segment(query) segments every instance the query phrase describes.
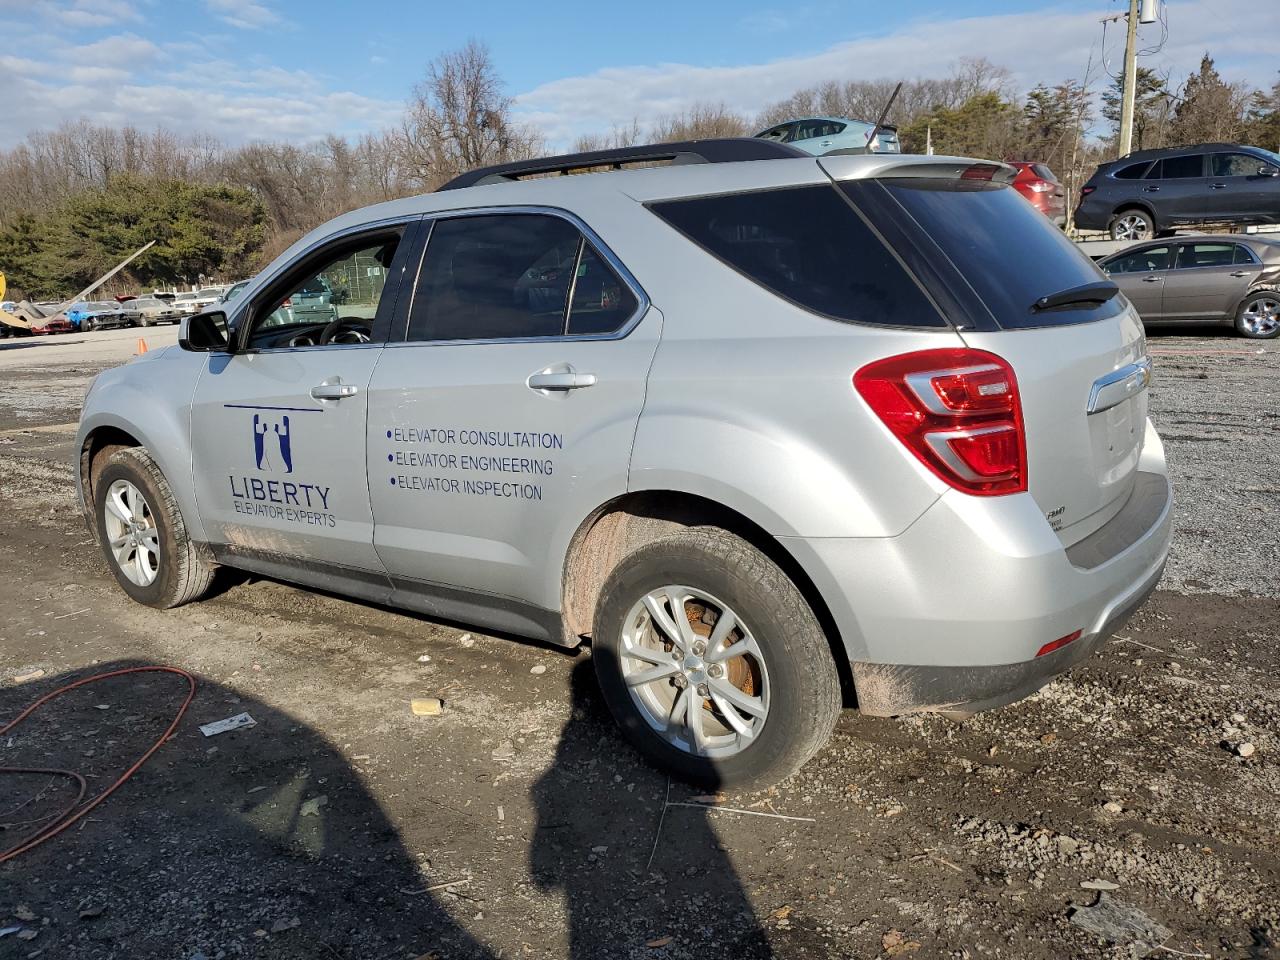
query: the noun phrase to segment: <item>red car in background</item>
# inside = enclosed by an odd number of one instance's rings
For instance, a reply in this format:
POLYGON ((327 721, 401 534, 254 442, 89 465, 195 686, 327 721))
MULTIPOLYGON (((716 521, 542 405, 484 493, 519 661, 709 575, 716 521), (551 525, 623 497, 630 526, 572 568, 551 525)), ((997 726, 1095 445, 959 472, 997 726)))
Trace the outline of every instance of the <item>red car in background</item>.
POLYGON ((32 335, 48 335, 77 332, 75 325, 66 317, 65 313, 61 312, 45 319, 41 324, 34 324, 30 327, 32 335))
POLYGON ((1050 168, 1045 163, 1035 162, 1011 161, 1010 165, 1016 168, 1018 172, 1012 186, 1058 226, 1065 226, 1066 218, 1066 206, 1062 185, 1050 168))

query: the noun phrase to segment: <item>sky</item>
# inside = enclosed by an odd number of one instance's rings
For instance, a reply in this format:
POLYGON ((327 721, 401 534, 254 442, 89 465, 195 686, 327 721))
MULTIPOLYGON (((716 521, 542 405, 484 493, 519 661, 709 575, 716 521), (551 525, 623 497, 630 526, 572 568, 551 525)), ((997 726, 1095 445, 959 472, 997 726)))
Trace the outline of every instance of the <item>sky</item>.
MULTIPOLYGON (((799 88, 830 80, 945 76, 963 56, 981 56, 1011 70, 1015 92, 1084 75, 1091 60, 1099 89, 1121 65, 1123 22, 1104 29, 1098 19, 1128 6, 1123 0, 956 0, 762 3, 751 0, 649 0, 640 4, 589 0, 447 2, 413 0, 0 0, 0 149, 70 119, 212 135, 230 144, 272 139, 308 142, 332 132, 347 137, 397 124, 405 100, 434 56, 474 39, 487 43, 521 120, 538 124, 553 147, 567 147, 576 136, 639 122, 643 125, 700 101, 720 102, 749 115, 799 88)), ((1140 62, 1180 82, 1209 50, 1226 78, 1269 88, 1279 76, 1273 46, 1257 39, 1280 37, 1280 3, 1275 0, 1172 0, 1164 5, 1168 29, 1163 46, 1140 62)), ((1142 47, 1159 47, 1165 30, 1159 23, 1141 29, 1142 47)))

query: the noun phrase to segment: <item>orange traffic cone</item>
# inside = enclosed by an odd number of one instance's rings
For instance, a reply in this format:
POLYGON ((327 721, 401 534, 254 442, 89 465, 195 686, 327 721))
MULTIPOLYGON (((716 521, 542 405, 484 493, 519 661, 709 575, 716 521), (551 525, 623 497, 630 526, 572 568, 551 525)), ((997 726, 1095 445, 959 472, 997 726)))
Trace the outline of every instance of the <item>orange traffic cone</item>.
POLYGON ((144 338, 139 338, 137 342, 137 347, 135 355, 140 355, 145 354, 148 350, 146 342, 144 338))

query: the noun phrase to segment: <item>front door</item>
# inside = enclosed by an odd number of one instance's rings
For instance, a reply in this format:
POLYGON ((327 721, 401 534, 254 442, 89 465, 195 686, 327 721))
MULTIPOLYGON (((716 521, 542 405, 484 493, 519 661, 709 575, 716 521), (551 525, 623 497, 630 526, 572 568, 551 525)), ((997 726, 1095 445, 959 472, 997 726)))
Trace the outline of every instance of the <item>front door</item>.
POLYGON ((373 542, 364 447, 369 383, 390 326, 403 226, 393 226, 368 234, 338 239, 308 254, 256 294, 233 321, 234 353, 211 355, 197 385, 192 406, 192 469, 198 507, 210 542, 232 553, 294 563, 315 562, 369 572, 382 572, 373 542), (332 294, 322 309, 294 310, 308 291, 322 286, 332 294))
POLYGON ((506 597, 547 610, 558 610, 566 532, 599 505, 625 492, 632 443, 662 319, 627 273, 577 222, 550 210, 545 213, 480 213, 435 221, 413 295, 404 341, 387 346, 371 385, 368 442, 371 493, 377 552, 401 592, 428 594, 440 586, 506 597))
POLYGON ((1218 153, 1210 157, 1211 174, 1209 184, 1210 219, 1234 221, 1280 217, 1280 177, 1262 172, 1277 169, 1256 156, 1242 153, 1218 153))
POLYGON ((1104 265, 1107 273, 1130 301, 1144 321, 1153 322, 1163 319, 1163 295, 1165 282, 1173 259, 1173 245, 1162 244, 1123 253, 1110 260, 1104 265))

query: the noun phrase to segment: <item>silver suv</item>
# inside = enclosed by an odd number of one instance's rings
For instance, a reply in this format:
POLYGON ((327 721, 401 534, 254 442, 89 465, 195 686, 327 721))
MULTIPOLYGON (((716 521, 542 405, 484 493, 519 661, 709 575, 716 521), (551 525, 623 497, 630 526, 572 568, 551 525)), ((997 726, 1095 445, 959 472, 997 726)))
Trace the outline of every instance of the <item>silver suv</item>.
POLYGON ((570 648, 589 640, 602 692, 627 737, 653 761, 689 781, 765 785, 791 774, 824 744, 844 703, 876 716, 932 710, 960 716, 1025 697, 1096 648, 1155 588, 1169 551, 1171 494, 1161 444, 1146 415, 1150 369, 1141 321, 1123 295, 1010 185, 1011 167, 956 158, 884 155, 811 158, 785 145, 745 139, 632 148, 475 170, 434 193, 354 211, 312 232, 265 269, 229 309, 184 319, 179 344, 100 375, 86 398, 78 441, 81 502, 121 588, 141 603, 168 608, 200 597, 218 564, 570 648), (340 295, 334 317, 300 318, 280 308, 319 277, 340 295))

